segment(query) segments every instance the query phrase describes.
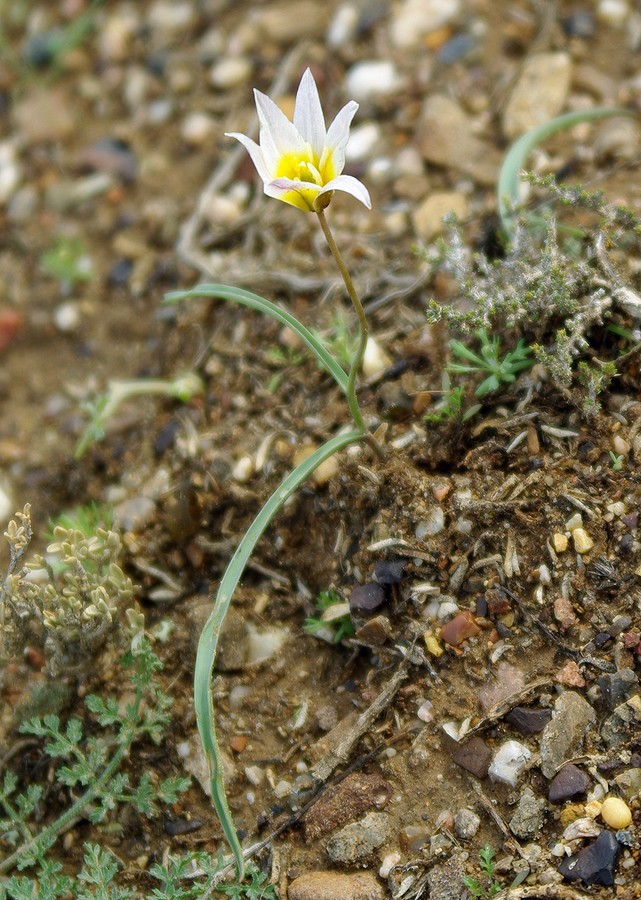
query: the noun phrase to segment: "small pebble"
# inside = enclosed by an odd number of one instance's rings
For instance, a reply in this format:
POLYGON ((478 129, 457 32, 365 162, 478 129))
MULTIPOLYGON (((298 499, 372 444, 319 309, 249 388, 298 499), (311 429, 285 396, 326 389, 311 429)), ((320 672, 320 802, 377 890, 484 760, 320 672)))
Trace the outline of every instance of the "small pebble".
POLYGON ((415 535, 418 540, 422 540, 426 536, 432 536, 437 534, 442 531, 445 526, 445 518, 443 509, 440 507, 433 507, 428 513, 427 517, 418 523, 415 529, 415 535))
POLYGON ((70 333, 75 331, 79 326, 81 319, 79 310, 77 304, 73 302, 61 303, 56 309, 53 318, 56 328, 63 333, 70 333))
POLYGON ((553 536, 553 543, 554 549, 557 553, 561 553, 567 550, 568 544, 568 539, 566 535, 557 531, 553 536))
POLYGON ((339 49, 354 38, 357 32, 359 23, 359 12, 357 6, 352 3, 344 3, 338 7, 328 28, 326 36, 326 40, 330 48, 334 50, 339 49))
POLYGON ((22 175, 22 169, 18 160, 16 148, 13 142, 9 141, 0 142, 0 204, 6 204, 11 198, 17 189, 19 185, 22 175))
POLYGON ((589 817, 581 817, 574 820, 566 827, 563 833, 563 839, 566 841, 580 840, 588 838, 597 837, 601 832, 601 827, 595 823, 593 819, 589 817))
POLYGON ((365 161, 371 157, 376 146, 381 141, 381 130, 379 125, 374 122, 365 122, 351 130, 349 142, 346 148, 346 160, 350 163, 357 163, 365 161))
POLYGON ((292 784, 285 780, 280 780, 274 788, 274 793, 277 798, 282 799, 286 798, 291 794, 292 790, 292 784))
POLYGON ((426 36, 451 22, 459 13, 461 6, 460 0, 405 0, 397 5, 392 18, 390 29, 391 38, 395 47, 405 51, 422 46, 426 36))
POLYGON ((201 147, 208 143, 212 138, 216 129, 216 124, 214 119, 210 116, 201 112, 191 112, 184 120, 181 127, 181 135, 184 141, 189 145, 195 147, 201 147))
POLYGON ((346 75, 345 82, 345 94, 359 102, 366 102, 379 95, 388 95, 397 90, 400 85, 400 77, 393 62, 389 60, 370 60, 357 63, 350 68, 346 75))
POLYGON ((211 69, 209 75, 209 79, 212 86, 219 90, 230 90, 240 86, 248 81, 251 75, 253 66, 251 60, 244 57, 229 57, 219 60, 211 69))
POLYGON ((620 28, 624 26, 630 14, 630 9, 627 0, 600 0, 596 12, 597 19, 604 24, 614 28, 620 28))
POLYGON ((629 807, 622 799, 615 797, 608 797, 604 802, 601 808, 600 814, 605 823, 616 830, 621 830, 626 828, 632 823, 632 815, 629 807))
POLYGON ((479 829, 481 820, 479 816, 471 810, 464 808, 457 812, 454 819, 454 825, 457 836, 462 840, 470 841, 475 836, 479 829))
POLYGON ((352 610, 359 612, 368 612, 376 609, 384 603, 386 599, 384 589, 378 584, 373 582, 363 585, 355 586, 352 590, 349 603, 352 610))
POLYGON ((514 788, 517 783, 519 777, 525 769, 531 757, 531 753, 526 746, 514 740, 509 740, 502 745, 495 754, 488 773, 492 779, 506 784, 514 788))
POLYGON ((232 472, 232 478, 239 483, 245 483, 249 481, 255 472, 254 462, 251 456, 247 455, 244 455, 235 463, 232 472))
POLYGON ((367 378, 374 378, 382 374, 391 364, 391 359, 377 341, 373 337, 368 337, 362 364, 362 369, 363 375, 367 378))
POLYGON ((456 747, 453 753, 453 759, 456 764, 475 775, 478 778, 483 779, 487 774, 492 754, 491 750, 482 738, 475 736, 463 744, 456 747))
POLYGON ((444 651, 442 646, 432 631, 428 631, 423 636, 427 652, 431 655, 438 658, 442 655, 444 651))
POLYGON ((303 874, 296 878, 290 883, 287 893, 288 900, 366 900, 383 900, 383 891, 374 874, 367 872, 361 872, 346 874, 330 871, 317 871, 303 874))
POLYGON ((426 723, 431 722, 434 718, 434 712, 432 703, 428 700, 425 700, 420 706, 417 712, 417 717, 422 721, 426 723))
POLYGON ((589 775, 573 764, 567 764, 559 771, 550 783, 548 798, 552 803, 557 803, 583 796, 586 794, 592 783, 589 775))
POLYGON ((441 632, 441 636, 444 641, 452 646, 458 646, 470 637, 477 635, 481 630, 474 620, 473 614, 469 611, 463 611, 456 616, 442 627, 441 632))
POLYGON ((576 552, 580 554, 585 554, 594 546, 594 542, 588 534, 583 528, 577 528, 572 531, 572 538, 576 552))
POLYGON ((379 872, 379 876, 383 879, 387 879, 391 869, 401 861, 401 854, 395 850, 394 852, 387 854, 383 859, 379 872))

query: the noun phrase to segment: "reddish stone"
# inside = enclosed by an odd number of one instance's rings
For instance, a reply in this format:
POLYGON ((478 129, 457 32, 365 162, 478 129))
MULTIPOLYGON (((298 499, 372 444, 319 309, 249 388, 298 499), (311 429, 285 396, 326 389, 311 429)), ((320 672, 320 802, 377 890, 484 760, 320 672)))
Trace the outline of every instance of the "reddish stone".
POLYGON ((243 735, 234 735, 229 742, 230 749, 235 752, 239 753, 243 752, 248 742, 247 736, 243 735))
POLYGON ((473 614, 469 611, 463 611, 457 615, 443 626, 441 630, 441 636, 444 641, 452 646, 458 646, 466 640, 480 632, 480 628, 476 623, 473 614))

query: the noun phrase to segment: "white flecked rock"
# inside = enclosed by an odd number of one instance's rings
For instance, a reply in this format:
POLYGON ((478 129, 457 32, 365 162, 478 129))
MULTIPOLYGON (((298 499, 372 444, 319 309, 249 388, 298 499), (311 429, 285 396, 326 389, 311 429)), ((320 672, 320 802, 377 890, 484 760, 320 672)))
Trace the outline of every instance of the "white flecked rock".
POLYGON ((519 777, 525 769, 531 757, 531 753, 526 746, 515 740, 507 740, 498 750, 495 754, 490 765, 488 773, 492 779, 506 784, 512 787, 516 786, 519 777))

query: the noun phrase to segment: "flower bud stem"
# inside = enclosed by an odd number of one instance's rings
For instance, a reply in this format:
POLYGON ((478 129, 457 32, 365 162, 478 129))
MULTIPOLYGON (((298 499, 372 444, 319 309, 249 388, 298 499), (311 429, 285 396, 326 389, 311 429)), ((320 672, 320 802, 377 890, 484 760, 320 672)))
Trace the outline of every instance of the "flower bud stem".
POLYGON ((362 363, 367 343, 369 331, 367 319, 362 304, 354 286, 352 279, 331 231, 323 210, 316 207, 315 211, 325 238, 338 267, 357 316, 359 327, 359 343, 350 368, 346 393, 348 405, 354 422, 358 429, 362 431, 370 445, 380 458, 384 457, 383 449, 366 427, 358 402, 356 391, 356 377, 362 363))

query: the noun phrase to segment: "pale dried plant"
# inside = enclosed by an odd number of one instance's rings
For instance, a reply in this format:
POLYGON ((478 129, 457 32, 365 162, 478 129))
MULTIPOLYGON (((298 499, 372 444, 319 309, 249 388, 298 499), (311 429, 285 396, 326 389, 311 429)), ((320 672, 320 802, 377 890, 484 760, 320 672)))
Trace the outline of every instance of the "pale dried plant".
POLYGON ((10 554, 8 569, 0 594, 0 610, 2 634, 0 647, 3 657, 14 657, 23 653, 25 646, 36 643, 42 647, 49 672, 55 675, 74 668, 102 645, 113 630, 133 598, 133 584, 116 563, 122 547, 119 535, 113 530, 98 528, 89 536, 76 529, 57 526, 54 530, 54 542, 48 546, 45 555, 36 554, 24 564, 23 559, 32 536, 30 509, 28 504, 8 525, 5 536, 9 544, 10 554))

